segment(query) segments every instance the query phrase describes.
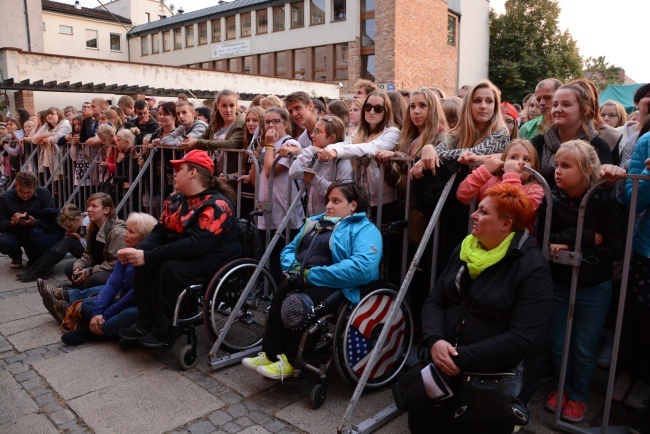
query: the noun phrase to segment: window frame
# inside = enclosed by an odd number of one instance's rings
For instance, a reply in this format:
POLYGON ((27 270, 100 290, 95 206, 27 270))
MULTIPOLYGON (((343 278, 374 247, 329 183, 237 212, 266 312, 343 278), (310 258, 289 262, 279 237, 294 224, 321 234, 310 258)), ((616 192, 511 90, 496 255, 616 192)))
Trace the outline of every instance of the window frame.
POLYGON ((267 34, 269 31, 268 10, 269 9, 259 9, 261 10, 256 10, 256 35, 267 34), (262 31, 260 29, 260 13, 262 12, 265 14, 266 18, 266 30, 262 31))
POLYGON ((458 24, 457 26, 458 21, 456 17, 450 14, 448 15, 447 32, 447 44, 456 47, 457 45, 457 34, 458 24))
POLYGON ((326 24, 326 13, 325 8, 327 8, 327 4, 326 0, 310 0, 310 26, 326 24), (314 20, 315 15, 314 14, 314 3, 317 1, 322 2, 323 7, 322 10, 322 21, 316 22, 314 20))
POLYGON ((225 18, 226 36, 225 41, 237 39, 236 24, 236 15, 232 15, 225 18), (228 22, 231 18, 234 22, 233 35, 231 38, 229 35, 229 24, 228 22))
POLYGON ((182 31, 182 27, 177 27, 179 28, 172 29, 173 49, 176 50, 180 50, 184 48, 183 42, 182 31), (176 39, 177 37, 178 35, 178 40, 176 39))
POLYGON ((152 45, 151 50, 151 54, 156 54, 160 53, 162 47, 161 46, 161 42, 159 37, 159 33, 155 33, 151 35, 152 45), (155 43, 158 42, 158 44, 155 43))
POLYGON ((185 28, 185 47, 194 47, 196 43, 196 36, 194 33, 194 25, 192 24, 190 25, 184 26, 185 28), (191 35, 192 40, 192 44, 189 43, 189 39, 191 35), (191 32, 188 33, 188 29, 191 29, 191 32))
POLYGON ((349 74, 349 47, 347 43, 342 43, 338 44, 334 44, 334 80, 339 81, 348 80, 349 74), (341 47, 341 49, 345 49, 348 53, 346 62, 348 63, 343 67, 339 62, 339 58, 337 54, 337 47, 341 47), (346 71, 345 78, 341 77, 337 77, 337 71, 346 71))
POLYGON ((252 13, 250 12, 246 12, 244 13, 240 13, 240 38, 244 38, 251 37, 252 35, 252 13), (244 35, 244 17, 247 16, 248 18, 248 34, 244 35))
POLYGON ((294 57, 294 69, 293 73, 292 78, 297 79, 304 79, 302 80, 308 79, 306 72, 307 58, 307 50, 311 48, 304 48, 300 49, 296 49, 292 50, 292 54, 294 57), (303 57, 303 68, 299 68, 298 61, 297 62, 299 52, 302 52, 303 57), (299 74, 302 75, 302 78, 295 76, 299 74))
POLYGON ((278 32, 287 30, 286 29, 286 15, 285 4, 277 6, 273 6, 273 17, 272 15, 273 21, 272 20, 273 25, 273 32, 278 32), (282 24, 282 28, 276 28, 276 11, 278 11, 281 10, 282 12, 282 18, 281 22, 282 24))
POLYGON ((208 44, 208 22, 207 21, 198 23, 198 45, 204 45, 208 44), (204 27, 205 33, 205 39, 202 43, 202 26, 204 27))
POLYGON ((59 28, 59 34, 70 35, 74 35, 74 33, 73 26, 61 25, 60 23, 59 28), (70 32, 69 33, 65 32, 61 32, 62 28, 69 28, 70 30, 70 32))
POLYGON ((327 46, 316 46, 312 47, 313 53, 313 75, 312 80, 317 81, 327 81, 327 46), (317 52, 322 50, 324 55, 324 60, 322 68, 317 68, 318 57, 317 56, 317 52), (319 78, 318 75, 320 74, 325 78, 319 78))
POLYGON ((86 31, 86 40, 85 45, 86 43, 86 49, 97 50, 99 50, 99 34, 98 30, 90 29, 85 29, 86 31), (95 32, 95 38, 91 39, 88 39, 88 32, 95 32), (89 41, 91 41, 94 40, 95 42, 95 47, 89 46, 88 45, 89 41))
POLYGON ((109 47, 111 52, 117 52, 122 53, 122 45, 121 34, 117 33, 110 32, 109 35, 109 47), (118 37, 119 49, 113 49, 112 45, 112 40, 113 36, 117 36, 118 37))
POLYGON ((142 57, 147 56, 150 54, 150 50, 148 45, 148 35, 146 35, 140 37, 141 55, 142 57))
POLYGON ((211 20, 212 34, 212 43, 217 43, 221 42, 222 38, 221 29, 222 29, 221 24, 221 18, 216 18, 218 19, 211 20), (219 31, 215 31, 215 27, 215 23, 218 23, 218 26, 216 28, 219 31), (215 35, 217 36, 217 40, 215 40, 215 35))
POLYGON ((285 51, 279 51, 271 54, 274 56, 274 67, 273 76, 278 77, 286 77, 287 71, 287 52, 285 51), (285 56, 284 57, 284 72, 279 74, 278 69, 278 57, 281 55, 285 56))
POLYGON ((259 55, 258 60, 259 70, 259 74, 265 76, 274 76, 275 71, 271 71, 268 67, 269 64, 273 53, 263 53, 259 55), (266 56, 266 62, 263 62, 263 57, 266 56), (262 70, 263 66, 264 68, 265 66, 266 70, 264 73, 262 70))
POLYGON ((305 4, 304 0, 301 0, 290 3, 291 30, 292 29, 302 28, 305 27, 305 4), (302 5, 301 24, 293 24, 295 23, 294 18, 294 8, 298 8, 299 5, 302 5))
POLYGON ((332 0, 331 5, 332 6, 331 13, 331 22, 346 21, 347 19, 347 10, 348 12, 347 4, 347 0, 332 0), (344 13, 345 17, 341 19, 338 19, 338 13, 336 10, 336 1, 343 2, 344 6, 344 13))
POLYGON ((168 30, 170 31, 166 31, 162 32, 162 50, 163 52, 167 52, 171 51, 171 49, 168 44, 171 44, 173 47, 173 30, 168 30), (169 35, 169 38, 166 45, 166 40, 165 35, 169 35))

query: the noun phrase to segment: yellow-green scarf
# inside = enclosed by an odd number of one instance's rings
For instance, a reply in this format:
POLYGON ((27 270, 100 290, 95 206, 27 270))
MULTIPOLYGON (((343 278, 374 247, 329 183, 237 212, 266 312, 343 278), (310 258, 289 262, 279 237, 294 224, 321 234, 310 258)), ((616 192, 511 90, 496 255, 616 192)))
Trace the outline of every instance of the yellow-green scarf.
POLYGON ((483 271, 490 266, 499 262, 505 255, 516 233, 512 232, 505 238, 499 246, 491 250, 487 251, 482 248, 478 239, 471 234, 466 237, 461 244, 460 259, 466 262, 471 278, 474 279, 483 271))

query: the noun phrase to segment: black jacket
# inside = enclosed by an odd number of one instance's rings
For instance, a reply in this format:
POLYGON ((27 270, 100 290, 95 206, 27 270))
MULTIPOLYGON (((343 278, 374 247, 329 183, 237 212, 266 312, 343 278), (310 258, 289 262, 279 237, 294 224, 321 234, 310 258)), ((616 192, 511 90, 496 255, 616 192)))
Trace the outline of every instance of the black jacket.
POLYGON ((17 226, 11 226, 11 220, 14 214, 26 212, 30 216, 34 217, 34 227, 41 227, 43 231, 48 233, 55 232, 63 232, 62 227, 57 224, 56 219, 58 215, 58 210, 55 206, 54 200, 50 192, 45 187, 36 186, 34 195, 26 201, 19 197, 15 188, 13 188, 0 195, 0 232, 16 232, 25 229, 32 229, 33 227, 17 226))
POLYGON ((139 129, 139 134, 136 135, 135 145, 142 145, 143 140, 146 135, 150 135, 160 128, 159 124, 151 116, 148 121, 144 124, 140 123, 135 123, 137 124, 133 125, 139 129))
POLYGON ((547 328, 552 306, 553 289, 549 265, 527 230, 516 233, 507 253, 501 261, 484 270, 476 279, 470 279, 465 262, 460 260, 460 245, 454 252, 423 307, 422 322, 424 342, 429 350, 439 339, 455 344, 456 327, 461 313, 462 294, 468 293, 467 309, 454 363, 464 372, 496 372, 511 368, 525 357, 527 370, 524 400, 529 400, 538 384, 539 378, 544 368, 543 362, 548 346, 547 328))
MULTIPOLYGON (((613 274, 613 262, 622 260, 625 246, 626 222, 624 207, 612 196, 611 191, 599 189, 591 197, 587 206, 581 249, 583 258, 579 271, 578 288, 589 288, 612 278, 613 274), (595 245, 595 233, 603 235, 603 242, 599 246, 595 245)), ((571 251, 575 250, 576 231, 579 209, 583 196, 572 200, 564 191, 556 187, 552 191, 553 201, 550 242, 554 244, 567 244, 571 251)), ((553 280, 566 286, 571 284, 572 266, 552 263, 551 268, 553 280)))

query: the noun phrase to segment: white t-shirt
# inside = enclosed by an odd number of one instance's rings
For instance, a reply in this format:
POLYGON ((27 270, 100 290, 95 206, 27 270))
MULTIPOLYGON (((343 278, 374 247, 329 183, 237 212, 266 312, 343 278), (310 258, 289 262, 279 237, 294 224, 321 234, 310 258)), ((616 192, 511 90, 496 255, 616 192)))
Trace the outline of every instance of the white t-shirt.
MULTIPOLYGON (((271 225, 270 229, 277 229, 285 215, 291 203, 298 194, 298 190, 294 181, 289 178, 288 170, 273 178, 271 225), (291 200, 288 200, 289 196, 289 188, 291 188, 291 200)), ((259 189, 259 201, 268 201, 269 185, 269 178, 265 176, 262 164, 260 164, 259 189)), ((304 218, 303 206, 299 204, 293 212, 289 224, 289 229, 297 229, 302 226, 304 218)), ((300 146, 300 144, 287 135, 274 143, 274 148, 277 149, 284 144, 287 145, 300 146)), ((266 217, 267 211, 264 211, 264 216, 258 218, 258 228, 261 230, 266 230, 266 217)), ((278 164, 284 166, 288 169, 291 165, 291 158, 281 158, 278 164)), ((262 150, 260 162, 264 160, 265 150, 262 150)))
POLYGON ((299 136, 297 140, 299 144, 302 149, 306 149, 307 148, 313 144, 311 140, 309 132, 305 129, 301 135, 299 136))

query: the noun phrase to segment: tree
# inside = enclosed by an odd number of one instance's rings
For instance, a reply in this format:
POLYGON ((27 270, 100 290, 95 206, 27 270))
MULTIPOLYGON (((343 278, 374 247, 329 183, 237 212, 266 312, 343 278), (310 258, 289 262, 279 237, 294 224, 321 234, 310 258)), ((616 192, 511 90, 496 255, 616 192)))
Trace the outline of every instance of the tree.
POLYGON ((556 78, 564 82, 582 76, 583 63, 575 41, 568 31, 561 32, 558 23, 560 10, 557 0, 507 0, 505 4, 505 14, 497 15, 493 9, 490 13, 490 48, 489 75, 492 81, 502 90, 502 100, 520 102, 528 94, 533 92, 537 83, 546 78, 556 78))
POLYGON ((622 84, 624 81, 624 72, 623 68, 611 65, 605 60, 605 55, 595 58, 590 57, 584 61, 584 77, 593 81, 597 86, 600 93, 611 84, 622 84))

